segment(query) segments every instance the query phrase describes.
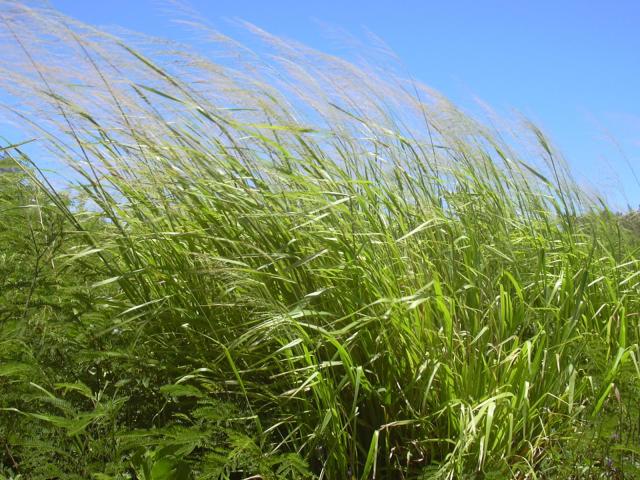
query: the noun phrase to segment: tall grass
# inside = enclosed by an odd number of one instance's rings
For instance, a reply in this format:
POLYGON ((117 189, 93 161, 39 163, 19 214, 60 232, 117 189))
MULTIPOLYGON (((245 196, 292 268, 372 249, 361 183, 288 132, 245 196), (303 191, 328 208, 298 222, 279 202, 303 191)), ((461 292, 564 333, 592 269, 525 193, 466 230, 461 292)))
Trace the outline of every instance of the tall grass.
MULTIPOLYGON (((232 402, 248 413, 252 434, 264 455, 298 452, 320 478, 402 478, 532 477, 554 469, 544 459, 576 431, 578 420, 598 415, 613 390, 619 368, 637 364, 638 250, 604 207, 585 196, 544 134, 531 124, 514 133, 497 130, 465 115, 440 95, 385 68, 357 65, 273 37, 251 26, 253 51, 191 22, 222 54, 217 62, 184 46, 130 34, 116 37, 48 11, 2 1, 3 88, 23 102, 14 111, 22 127, 30 127, 53 156, 75 170, 74 179, 107 226, 98 235, 74 222, 85 245, 71 258, 99 255, 102 280, 93 288, 109 290, 110 330, 127 331, 180 371, 175 385, 191 385, 208 396, 232 402), (594 370, 589 363, 594 347, 605 357, 604 367, 594 370)), ((56 202, 57 191, 42 178, 38 180, 56 202)), ((28 156, 18 148, 7 152, 24 162, 28 156)), ((58 205, 72 219, 78 214, 60 201, 58 205)))

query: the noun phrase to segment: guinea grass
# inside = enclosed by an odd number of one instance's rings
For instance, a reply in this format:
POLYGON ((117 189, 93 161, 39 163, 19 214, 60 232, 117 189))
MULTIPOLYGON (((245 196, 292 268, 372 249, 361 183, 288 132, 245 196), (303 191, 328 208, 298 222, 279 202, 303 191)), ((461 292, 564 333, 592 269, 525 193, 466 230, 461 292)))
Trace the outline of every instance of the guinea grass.
MULTIPOLYGON (((153 352, 174 362, 174 386, 192 386, 207 397, 231 402, 244 412, 261 456, 298 453, 318 478, 532 478, 558 469, 547 461, 561 445, 576 441, 578 423, 598 416, 611 401, 620 369, 637 370, 638 246, 606 208, 583 193, 546 137, 533 125, 523 127, 515 139, 469 117, 423 85, 281 41, 255 29, 274 60, 222 39, 218 46, 239 57, 238 64, 205 58, 184 47, 132 38, 130 43, 54 13, 5 2, 3 45, 14 52, 3 87, 25 99, 23 115, 51 153, 74 169, 76 182, 105 227, 98 234, 74 222, 84 246, 64 257, 71 262, 100 255, 93 268, 103 276, 92 288, 108 295, 109 320, 101 335, 124 331, 153 352), (590 364, 590 339, 597 338, 604 359, 596 370, 590 364), (40 57, 55 42, 53 55, 40 57)), ((77 215, 40 176, 32 176, 71 220, 77 215)), ((19 147, 8 150, 13 158, 36 165, 19 147)), ((194 422, 194 411, 185 410, 179 422, 194 422)))

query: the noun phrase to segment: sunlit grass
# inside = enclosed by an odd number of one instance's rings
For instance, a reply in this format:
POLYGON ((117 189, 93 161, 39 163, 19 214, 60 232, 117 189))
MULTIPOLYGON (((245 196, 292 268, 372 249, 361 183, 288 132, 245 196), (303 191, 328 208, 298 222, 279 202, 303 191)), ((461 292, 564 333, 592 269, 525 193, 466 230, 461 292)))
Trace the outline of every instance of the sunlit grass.
MULTIPOLYGON (((217 44, 241 60, 216 63, 178 47, 132 40, 131 44, 54 15, 3 1, 3 45, 17 60, 6 65, 5 91, 25 96, 23 126, 32 128, 55 157, 73 167, 90 210, 104 221, 104 229, 92 232, 41 178, 42 186, 71 220, 82 246, 64 256, 66 262, 100 256, 93 269, 104 278, 92 287, 111 296, 103 301, 111 315, 102 335, 118 330, 133 334, 132 351, 138 344, 174 362, 175 385, 191 386, 202 396, 232 403, 245 413, 255 442, 264 456, 297 452, 319 478, 467 478, 475 473, 500 478, 531 478, 542 470, 555 471, 545 458, 576 435, 577 421, 597 417, 613 396, 618 372, 623 367, 637 373, 638 304, 637 245, 604 206, 584 195, 545 136, 535 126, 523 127, 517 138, 473 120, 424 86, 285 43, 258 31, 276 57, 272 61, 221 38, 217 44), (586 341, 597 337, 603 362, 593 372, 593 350, 586 341)), ((176 418, 183 426, 195 421, 192 411, 184 408, 176 418)), ((8 154, 24 163, 39 164, 12 148, 8 154)))

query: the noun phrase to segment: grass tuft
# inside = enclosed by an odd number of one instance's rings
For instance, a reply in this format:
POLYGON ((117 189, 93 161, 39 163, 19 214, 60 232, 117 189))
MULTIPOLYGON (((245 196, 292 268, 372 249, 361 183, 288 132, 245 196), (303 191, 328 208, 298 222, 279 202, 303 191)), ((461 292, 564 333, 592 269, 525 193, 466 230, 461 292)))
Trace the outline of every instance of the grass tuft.
MULTIPOLYGON (((466 115, 435 91, 381 67, 361 66, 275 38, 249 25, 252 50, 199 24, 199 31, 224 55, 216 60, 188 47, 132 34, 115 36, 52 12, 11 1, 0 2, 3 95, 21 99, 20 105, 5 108, 37 137, 41 151, 31 156, 19 140, 0 149, 25 170, 19 182, 1 186, 4 213, 21 204, 25 215, 0 217, 8 234, 0 240, 33 265, 29 286, 5 288, 3 331, 11 346, 0 367, 0 388, 5 394, 0 425, 6 434, 3 469, 28 478, 323 478, 590 478, 582 452, 585 432, 599 430, 598 419, 638 415, 630 402, 638 382, 638 240, 623 220, 583 193, 547 137, 534 125, 524 125, 517 135, 496 130, 466 115), (44 152, 73 171, 71 187, 60 193, 39 170, 44 152), (53 455, 43 453, 61 436, 70 440, 53 455), (33 300, 58 291, 53 308, 33 300), (31 239, 20 238, 16 225, 29 224, 31 239), (39 198, 36 204, 10 188, 11 184, 39 198)), ((593 468, 633 470, 638 446, 615 444, 618 455, 593 468)), ((0 257, 2 269, 12 266, 9 247, 0 257)), ((618 440, 638 437, 618 424, 618 440)))

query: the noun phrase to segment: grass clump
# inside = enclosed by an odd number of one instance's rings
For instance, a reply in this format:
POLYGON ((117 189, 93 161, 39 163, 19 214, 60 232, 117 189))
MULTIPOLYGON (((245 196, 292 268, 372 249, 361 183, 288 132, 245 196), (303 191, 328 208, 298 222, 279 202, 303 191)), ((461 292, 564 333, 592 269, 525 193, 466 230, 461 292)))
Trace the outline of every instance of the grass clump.
MULTIPOLYGON (((70 286, 60 297, 62 315, 23 301, 12 304, 2 325, 22 325, 11 333, 15 347, 6 360, 29 366, 3 369, 2 428, 7 430, 3 462, 8 478, 24 471, 27 478, 404 478, 539 478, 590 473, 557 454, 562 447, 572 448, 579 463, 582 431, 637 389, 638 289, 637 240, 613 214, 584 195, 543 133, 531 124, 517 137, 470 119, 434 91, 374 67, 362 67, 277 39, 249 25, 258 42, 253 51, 201 26, 212 42, 230 55, 216 62, 184 47, 132 35, 116 37, 48 11, 2 1, 3 45, 9 60, 2 84, 7 93, 24 97, 17 119, 34 130, 53 157, 72 168, 84 207, 74 206, 43 176, 24 146, 4 149, 23 168, 65 241, 45 240, 43 250, 51 274, 70 286), (70 440, 45 458, 43 453, 63 438, 70 440), (58 357, 45 356, 56 338, 58 357)), ((633 468, 634 446, 614 460, 633 468)), ((33 284, 51 292, 39 273, 29 272, 33 284)), ((25 244, 23 254, 32 260, 40 255, 25 244)))

